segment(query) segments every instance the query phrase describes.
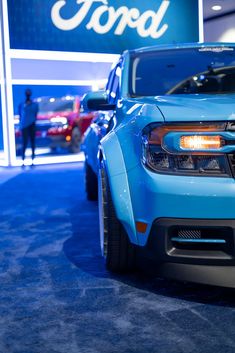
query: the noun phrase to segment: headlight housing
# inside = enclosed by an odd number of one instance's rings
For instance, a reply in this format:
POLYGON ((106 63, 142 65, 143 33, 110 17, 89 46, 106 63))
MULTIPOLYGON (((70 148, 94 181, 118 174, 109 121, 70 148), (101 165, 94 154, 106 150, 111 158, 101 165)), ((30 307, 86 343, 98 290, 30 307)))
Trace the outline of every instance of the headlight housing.
POLYGON ((163 124, 158 124, 154 123, 147 126, 142 133, 142 160, 145 165, 152 170, 158 173, 181 175, 210 176, 231 177, 231 171, 227 157, 222 150, 225 143, 220 133, 226 129, 226 123, 213 123, 163 124))

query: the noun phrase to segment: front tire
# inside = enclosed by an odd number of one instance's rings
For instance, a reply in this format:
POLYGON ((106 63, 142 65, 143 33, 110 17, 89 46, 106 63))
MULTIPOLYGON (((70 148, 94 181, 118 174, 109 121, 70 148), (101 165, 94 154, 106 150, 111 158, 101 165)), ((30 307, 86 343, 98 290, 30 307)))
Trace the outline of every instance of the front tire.
POLYGON ((123 226, 117 218, 111 195, 107 176, 104 168, 101 167, 99 171, 98 184, 99 208, 100 230, 100 238, 102 255, 105 257, 107 269, 113 272, 129 272, 135 269, 135 247, 131 244, 123 226))

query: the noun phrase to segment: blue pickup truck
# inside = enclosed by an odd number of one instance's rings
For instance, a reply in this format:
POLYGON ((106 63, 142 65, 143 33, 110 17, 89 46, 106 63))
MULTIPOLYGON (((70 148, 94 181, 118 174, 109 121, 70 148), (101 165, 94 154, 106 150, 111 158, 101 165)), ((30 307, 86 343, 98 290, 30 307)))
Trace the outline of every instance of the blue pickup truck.
POLYGON ((83 107, 90 111, 101 111, 85 134, 83 145, 85 154, 86 190, 89 199, 95 199, 98 195, 101 249, 108 269, 112 271, 129 271, 136 267, 136 254, 141 253, 145 258, 150 260, 161 275, 177 279, 223 286, 235 287, 235 44, 226 43, 186 44, 145 48, 124 52, 111 71, 105 91, 88 93, 83 100, 83 107))

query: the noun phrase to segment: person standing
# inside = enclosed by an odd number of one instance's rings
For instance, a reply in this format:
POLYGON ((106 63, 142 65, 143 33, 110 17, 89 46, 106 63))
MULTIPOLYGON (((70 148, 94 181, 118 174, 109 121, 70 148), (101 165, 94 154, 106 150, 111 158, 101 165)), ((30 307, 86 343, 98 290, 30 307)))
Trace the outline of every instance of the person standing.
POLYGON ((38 111, 38 104, 31 99, 32 93, 31 89, 26 89, 25 94, 25 101, 20 104, 19 106, 20 128, 22 132, 22 138, 23 142, 22 151, 22 157, 23 163, 24 165, 25 153, 28 143, 29 138, 30 140, 32 152, 32 161, 34 160, 35 154, 35 140, 36 126, 36 122, 38 111))

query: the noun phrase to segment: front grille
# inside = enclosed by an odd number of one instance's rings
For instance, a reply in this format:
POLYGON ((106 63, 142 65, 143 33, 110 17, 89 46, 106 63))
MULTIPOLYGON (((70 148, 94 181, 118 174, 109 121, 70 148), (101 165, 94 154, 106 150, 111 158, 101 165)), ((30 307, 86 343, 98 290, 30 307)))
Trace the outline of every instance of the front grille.
POLYGON ((53 127, 53 125, 50 120, 37 120, 36 123, 36 130, 39 131, 48 131, 49 128, 53 127))
POLYGON ((178 230, 178 237, 184 239, 200 239, 201 237, 201 231, 199 230, 194 230, 184 229, 180 229, 182 230, 178 230))

